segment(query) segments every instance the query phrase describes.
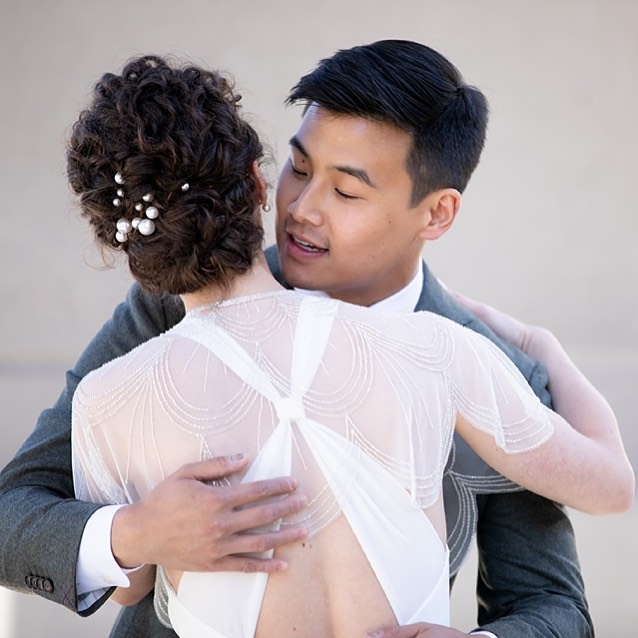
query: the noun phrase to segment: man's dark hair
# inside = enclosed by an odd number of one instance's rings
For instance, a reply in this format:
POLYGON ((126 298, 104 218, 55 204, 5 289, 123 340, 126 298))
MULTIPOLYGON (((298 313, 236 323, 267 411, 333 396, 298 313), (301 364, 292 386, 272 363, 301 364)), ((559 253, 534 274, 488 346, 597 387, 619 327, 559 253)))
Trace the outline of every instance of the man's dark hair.
POLYGON ((488 118, 487 98, 477 89, 467 85, 456 67, 440 54, 426 46, 412 41, 386 40, 339 51, 320 62, 315 70, 301 78, 288 95, 287 104, 303 103, 307 105, 314 103, 334 113, 361 117, 392 124, 412 135, 413 145, 407 159, 407 169, 413 181, 411 204, 416 205, 429 193, 442 188, 455 188, 462 193, 478 163, 484 143, 488 118))

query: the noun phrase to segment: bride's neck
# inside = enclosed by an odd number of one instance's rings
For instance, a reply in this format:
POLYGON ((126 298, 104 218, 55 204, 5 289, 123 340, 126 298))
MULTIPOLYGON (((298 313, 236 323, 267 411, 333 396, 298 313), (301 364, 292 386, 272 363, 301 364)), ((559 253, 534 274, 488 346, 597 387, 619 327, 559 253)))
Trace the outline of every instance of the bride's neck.
POLYGON ((199 306, 229 299, 284 289, 271 274, 263 253, 256 258, 250 271, 235 277, 227 288, 222 288, 218 286, 210 286, 191 293, 185 293, 180 296, 187 311, 199 306))

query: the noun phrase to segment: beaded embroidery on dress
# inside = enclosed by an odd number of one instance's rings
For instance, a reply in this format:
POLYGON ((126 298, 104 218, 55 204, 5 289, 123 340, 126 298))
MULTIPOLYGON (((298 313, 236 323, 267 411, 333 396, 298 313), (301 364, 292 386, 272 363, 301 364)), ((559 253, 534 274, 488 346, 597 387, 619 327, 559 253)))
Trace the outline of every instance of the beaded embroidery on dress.
MULTIPOLYGON (((243 481, 290 474, 299 478, 310 505, 302 512, 281 521, 281 525, 303 523, 316 536, 343 514, 367 558, 399 624, 423 621, 448 624, 448 563, 441 498, 441 480, 450 449, 457 410, 476 427, 491 434, 502 449, 513 454, 540 446, 553 431, 540 403, 511 362, 489 340, 434 314, 381 315, 360 307, 286 291, 236 299, 195 309, 171 330, 85 377, 74 396, 73 429, 74 478, 78 498, 104 503, 130 503, 144 497, 150 489, 184 463, 242 451, 254 459, 243 481)), ((182 635, 239 638, 254 636, 268 579, 267 574, 183 574, 176 591, 160 569, 155 603, 160 618, 182 635)))

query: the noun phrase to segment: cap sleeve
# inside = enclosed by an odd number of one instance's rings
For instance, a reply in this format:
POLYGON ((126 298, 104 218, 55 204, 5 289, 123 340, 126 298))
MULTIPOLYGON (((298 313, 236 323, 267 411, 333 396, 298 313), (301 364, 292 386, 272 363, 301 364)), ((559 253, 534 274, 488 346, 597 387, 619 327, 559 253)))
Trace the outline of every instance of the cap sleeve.
POLYGON ((499 447, 509 454, 523 453, 541 445, 553 435, 553 426, 549 418, 549 414, 518 369, 497 346, 481 335, 449 321, 441 320, 446 322, 453 346, 453 352, 446 373, 452 398, 457 411, 473 426, 491 435, 499 447))

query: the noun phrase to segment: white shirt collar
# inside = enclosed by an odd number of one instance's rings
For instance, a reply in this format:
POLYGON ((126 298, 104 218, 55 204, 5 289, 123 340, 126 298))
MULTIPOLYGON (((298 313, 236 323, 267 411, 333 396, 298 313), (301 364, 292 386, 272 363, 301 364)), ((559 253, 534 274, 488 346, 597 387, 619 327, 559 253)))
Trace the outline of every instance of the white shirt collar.
MULTIPOLYGON (((379 311, 389 313, 406 313, 414 311, 421 295, 423 284, 423 270, 420 262, 417 272, 413 278, 407 285, 390 296, 377 302, 369 307, 379 311)), ((324 291, 300 289, 295 288, 299 293, 320 297, 327 297, 328 295, 324 291)))

